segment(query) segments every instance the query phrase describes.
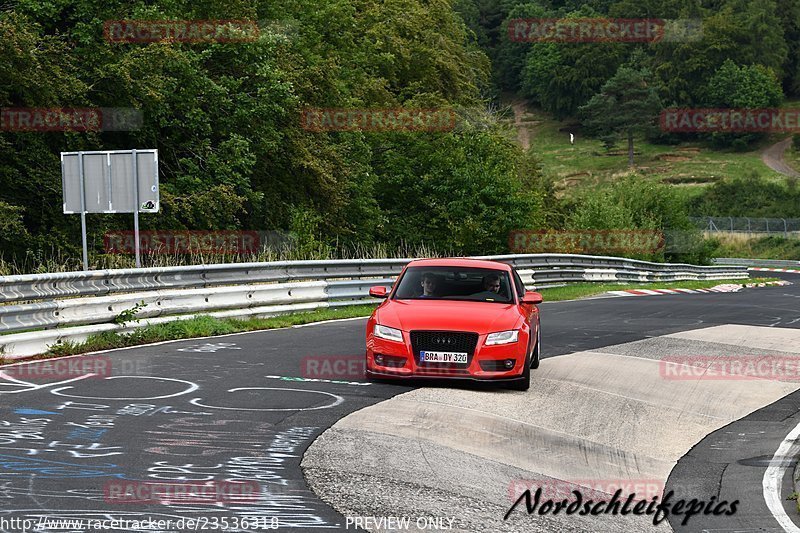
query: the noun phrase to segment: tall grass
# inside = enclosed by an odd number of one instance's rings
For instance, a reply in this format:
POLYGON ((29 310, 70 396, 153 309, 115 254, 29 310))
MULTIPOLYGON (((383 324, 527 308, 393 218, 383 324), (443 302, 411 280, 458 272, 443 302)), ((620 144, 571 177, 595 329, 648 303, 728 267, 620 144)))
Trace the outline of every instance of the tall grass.
MULTIPOLYGON (((255 253, 171 253, 141 254, 142 267, 160 267, 232 263, 307 260, 362 259, 438 257, 458 255, 452 250, 437 250, 425 244, 409 244, 404 242, 396 246, 383 243, 327 246, 321 244, 317 247, 298 247, 290 243, 268 246, 264 246, 255 253)), ((77 271, 83 268, 81 255, 68 254, 61 250, 52 250, 48 255, 29 253, 23 257, 5 257, 0 251, 0 276, 36 273, 77 271)), ((89 265, 91 270, 135 268, 135 256, 127 254, 113 254, 90 252, 89 265)))
POLYGON ((800 238, 791 232, 788 239, 781 236, 765 236, 761 234, 731 233, 714 233, 706 233, 706 236, 712 238, 716 245, 712 255, 716 257, 728 257, 788 260, 800 260, 800 238))

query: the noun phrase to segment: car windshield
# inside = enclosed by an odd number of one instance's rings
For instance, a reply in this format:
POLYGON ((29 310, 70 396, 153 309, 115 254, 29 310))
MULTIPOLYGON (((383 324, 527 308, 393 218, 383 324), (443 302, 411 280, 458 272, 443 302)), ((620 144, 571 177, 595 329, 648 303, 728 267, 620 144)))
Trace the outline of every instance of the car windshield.
POLYGON ((513 302, 510 278, 507 271, 484 268, 461 267, 412 267, 408 268, 400 281, 395 295, 395 299, 419 299, 458 300, 505 303, 513 302))

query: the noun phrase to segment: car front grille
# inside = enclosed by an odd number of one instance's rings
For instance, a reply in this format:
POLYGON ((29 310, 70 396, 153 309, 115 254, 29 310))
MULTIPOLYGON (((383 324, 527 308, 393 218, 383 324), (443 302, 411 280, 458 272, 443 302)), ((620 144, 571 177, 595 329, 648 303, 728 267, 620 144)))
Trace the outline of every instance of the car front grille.
POLYGON ((453 369, 465 368, 463 364, 419 362, 420 351, 435 351, 468 353, 467 367, 471 363, 479 337, 477 333, 471 332, 441 331, 411 331, 410 335, 413 353, 416 364, 424 368, 453 369))

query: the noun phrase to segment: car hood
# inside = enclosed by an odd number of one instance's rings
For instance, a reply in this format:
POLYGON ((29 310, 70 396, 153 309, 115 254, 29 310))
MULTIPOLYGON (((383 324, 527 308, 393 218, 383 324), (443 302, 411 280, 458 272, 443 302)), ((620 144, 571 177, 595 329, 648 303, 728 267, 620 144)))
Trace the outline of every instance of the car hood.
POLYGON ((433 301, 423 300, 389 300, 387 304, 379 309, 376 318, 378 323, 406 331, 417 330, 437 330, 470 331, 482 334, 519 328, 522 319, 516 304, 504 304, 488 302, 480 302, 437 300, 433 301))

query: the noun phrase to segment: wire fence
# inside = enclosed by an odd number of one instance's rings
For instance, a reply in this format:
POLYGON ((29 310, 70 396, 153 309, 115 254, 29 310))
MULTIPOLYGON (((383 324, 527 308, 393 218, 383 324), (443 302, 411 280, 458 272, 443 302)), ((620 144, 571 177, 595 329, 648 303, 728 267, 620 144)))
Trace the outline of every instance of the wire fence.
POLYGON ((700 229, 708 232, 737 233, 780 234, 787 237, 800 237, 800 219, 796 218, 787 219, 783 218, 727 217, 691 217, 692 222, 700 229))

